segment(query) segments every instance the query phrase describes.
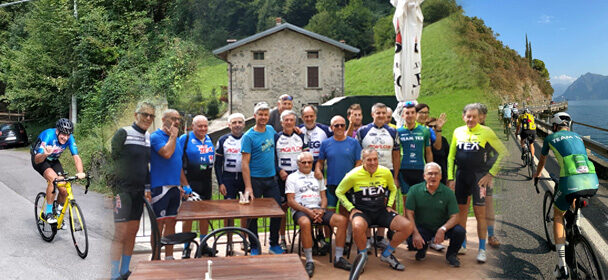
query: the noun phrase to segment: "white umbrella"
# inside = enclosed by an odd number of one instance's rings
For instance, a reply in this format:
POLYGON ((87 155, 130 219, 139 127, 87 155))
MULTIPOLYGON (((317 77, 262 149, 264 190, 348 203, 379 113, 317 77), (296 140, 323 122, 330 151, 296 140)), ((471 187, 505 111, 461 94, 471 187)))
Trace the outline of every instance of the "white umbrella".
POLYGON ((393 20, 396 36, 394 63, 393 67, 395 92, 396 98, 399 102, 398 106, 394 111, 393 116, 397 122, 398 127, 403 125, 404 121, 401 117, 401 113, 405 102, 410 101, 416 102, 419 95, 421 82, 421 47, 420 45, 424 18, 420 6, 424 0, 389 0, 396 9, 393 20))

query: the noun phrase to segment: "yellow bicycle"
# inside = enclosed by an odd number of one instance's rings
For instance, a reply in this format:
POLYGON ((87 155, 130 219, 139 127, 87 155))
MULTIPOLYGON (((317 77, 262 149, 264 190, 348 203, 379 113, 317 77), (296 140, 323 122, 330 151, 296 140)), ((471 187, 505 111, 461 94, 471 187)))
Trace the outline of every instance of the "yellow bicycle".
MULTIPOLYGON (((58 229, 63 229, 66 217, 68 218, 73 242, 79 256, 84 259, 88 253, 88 236, 85 221, 81 209, 75 200, 72 191, 71 182, 77 180, 77 176, 67 177, 67 172, 63 174, 64 179, 56 179, 53 183, 54 187, 53 194, 58 187, 65 187, 67 193, 67 197, 60 213, 57 218, 57 223, 48 224, 44 218, 44 214, 46 206, 46 192, 40 192, 35 199, 35 218, 37 228, 43 240, 49 242, 53 241, 58 229)), ((85 195, 89 190, 90 178, 87 174, 87 183, 85 189, 85 195)), ((55 200, 53 210, 56 214, 59 204, 55 200)))

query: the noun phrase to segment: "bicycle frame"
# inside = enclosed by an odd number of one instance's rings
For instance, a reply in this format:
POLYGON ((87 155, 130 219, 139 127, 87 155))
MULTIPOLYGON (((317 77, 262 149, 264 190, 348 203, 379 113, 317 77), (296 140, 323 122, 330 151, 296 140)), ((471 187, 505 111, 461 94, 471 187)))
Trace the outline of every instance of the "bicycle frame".
POLYGON ((62 208, 61 213, 57 219, 57 226, 58 228, 62 228, 65 216, 66 211, 69 207, 70 208, 70 212, 72 211, 71 208, 71 204, 70 202, 74 200, 74 197, 72 191, 71 184, 70 182, 66 182, 64 186, 65 186, 67 194, 67 196, 63 205, 63 210, 62 208))

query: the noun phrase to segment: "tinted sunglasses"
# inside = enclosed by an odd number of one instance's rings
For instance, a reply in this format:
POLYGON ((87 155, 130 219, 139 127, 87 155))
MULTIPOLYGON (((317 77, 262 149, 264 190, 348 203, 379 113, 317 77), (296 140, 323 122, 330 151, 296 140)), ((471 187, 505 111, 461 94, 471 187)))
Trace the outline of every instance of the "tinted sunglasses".
POLYGON ((281 97, 280 96, 280 100, 285 101, 292 101, 293 99, 294 98, 288 95, 286 95, 281 97))
POLYGON ((404 104, 404 108, 412 108, 416 106, 416 104, 414 102, 410 101, 409 101, 404 104))

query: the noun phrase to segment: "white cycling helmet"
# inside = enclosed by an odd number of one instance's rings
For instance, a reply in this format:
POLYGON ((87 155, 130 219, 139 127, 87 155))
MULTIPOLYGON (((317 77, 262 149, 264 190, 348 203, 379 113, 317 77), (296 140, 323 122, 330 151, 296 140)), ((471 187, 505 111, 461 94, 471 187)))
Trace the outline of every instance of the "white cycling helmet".
POLYGON ((551 119, 550 121, 551 125, 566 126, 570 127, 571 125, 572 120, 570 115, 564 112, 557 112, 559 113, 554 114, 551 119))
POLYGON ((202 200, 199 194, 193 191, 189 196, 187 199, 187 201, 200 201, 202 200))

